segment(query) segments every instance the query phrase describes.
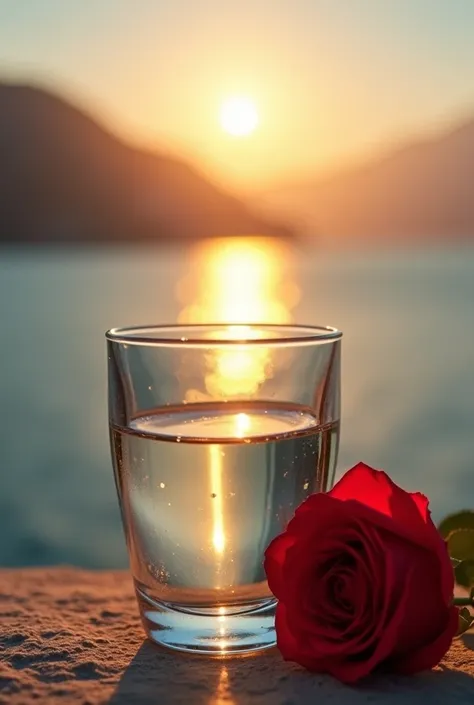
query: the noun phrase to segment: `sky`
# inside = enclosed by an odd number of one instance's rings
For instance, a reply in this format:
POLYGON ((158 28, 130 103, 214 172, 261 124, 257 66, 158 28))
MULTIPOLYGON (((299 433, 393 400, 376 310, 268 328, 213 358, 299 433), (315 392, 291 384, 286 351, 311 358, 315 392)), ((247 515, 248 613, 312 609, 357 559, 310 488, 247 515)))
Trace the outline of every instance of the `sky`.
POLYGON ((208 172, 241 190, 268 188, 272 183, 291 182, 353 164, 404 141, 440 130, 474 116, 474 40, 474 0, 213 0, 0 0, 0 80, 31 82, 57 91, 93 114, 121 136, 139 144, 177 152, 195 160, 208 172), (259 112, 259 125, 252 134, 236 138, 222 131, 218 117, 223 100, 237 94, 252 98, 259 112))

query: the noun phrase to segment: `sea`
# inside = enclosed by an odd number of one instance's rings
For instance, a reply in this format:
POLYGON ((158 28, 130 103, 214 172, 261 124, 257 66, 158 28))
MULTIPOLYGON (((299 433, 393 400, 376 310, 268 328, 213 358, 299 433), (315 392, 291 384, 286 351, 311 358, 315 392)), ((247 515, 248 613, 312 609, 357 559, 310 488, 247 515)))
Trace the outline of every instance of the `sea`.
POLYGON ((359 461, 384 469, 405 489, 423 491, 430 499, 434 519, 461 508, 474 508, 474 248, 450 247, 336 251, 297 247, 282 255, 273 243, 254 249, 235 240, 230 250, 213 242, 206 250, 189 247, 21 248, 0 251, 0 453, 0 566, 17 566, 65 564, 106 569, 126 567, 127 560, 111 466, 107 419, 106 356, 104 333, 109 327, 217 318, 231 322, 258 318, 335 326, 343 331, 342 420, 337 476, 359 461))

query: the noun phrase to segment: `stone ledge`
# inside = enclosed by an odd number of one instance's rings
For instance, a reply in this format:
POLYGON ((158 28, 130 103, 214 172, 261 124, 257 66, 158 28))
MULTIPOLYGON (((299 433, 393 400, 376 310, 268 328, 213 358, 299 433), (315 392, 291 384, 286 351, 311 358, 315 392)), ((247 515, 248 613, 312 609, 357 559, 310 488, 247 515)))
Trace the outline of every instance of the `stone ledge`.
POLYGON ((66 568, 48 569, 0 570, 0 705, 16 705, 70 703, 85 705, 307 705, 418 704, 423 699, 428 705, 473 704, 474 698, 474 635, 470 634, 455 643, 442 664, 436 670, 412 678, 392 677, 373 678, 364 688, 346 688, 329 677, 313 675, 283 661, 276 650, 256 657, 221 661, 175 655, 161 650, 145 640, 138 616, 130 578, 126 572, 90 572, 66 568))

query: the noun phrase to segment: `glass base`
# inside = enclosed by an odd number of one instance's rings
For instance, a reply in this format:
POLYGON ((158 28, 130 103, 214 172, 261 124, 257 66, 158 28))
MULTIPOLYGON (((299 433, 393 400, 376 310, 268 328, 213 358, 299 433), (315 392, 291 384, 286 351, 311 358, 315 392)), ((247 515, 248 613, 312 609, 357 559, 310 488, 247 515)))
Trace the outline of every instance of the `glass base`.
POLYGON ((276 601, 267 599, 255 602, 243 607, 237 613, 234 606, 229 614, 224 607, 218 607, 211 610, 186 610, 155 601, 137 589, 136 591, 140 614, 147 636, 157 644, 176 651, 220 657, 228 657, 249 654, 274 647, 276 643, 274 620, 276 601))

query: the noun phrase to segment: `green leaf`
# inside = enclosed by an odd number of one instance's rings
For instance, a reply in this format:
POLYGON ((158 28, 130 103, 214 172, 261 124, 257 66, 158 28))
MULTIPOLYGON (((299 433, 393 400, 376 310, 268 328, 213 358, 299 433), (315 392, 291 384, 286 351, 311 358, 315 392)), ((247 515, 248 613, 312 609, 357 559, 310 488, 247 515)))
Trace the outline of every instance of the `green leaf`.
POLYGON ((470 628, 474 620, 468 608, 464 607, 459 610, 458 629, 456 635, 457 636, 461 635, 470 628))
POLYGON ((474 560, 474 529, 462 529, 451 532, 448 538, 448 549, 450 557, 463 561, 469 560, 474 560))
POLYGON ((466 560, 458 563, 458 564, 454 569, 456 583, 461 586, 467 588, 471 588, 474 584, 474 560, 466 560))
POLYGON ((474 512, 469 510, 463 510, 463 511, 450 515, 441 521, 438 528, 443 538, 447 539, 452 532, 461 529, 470 529, 474 530, 474 512))

